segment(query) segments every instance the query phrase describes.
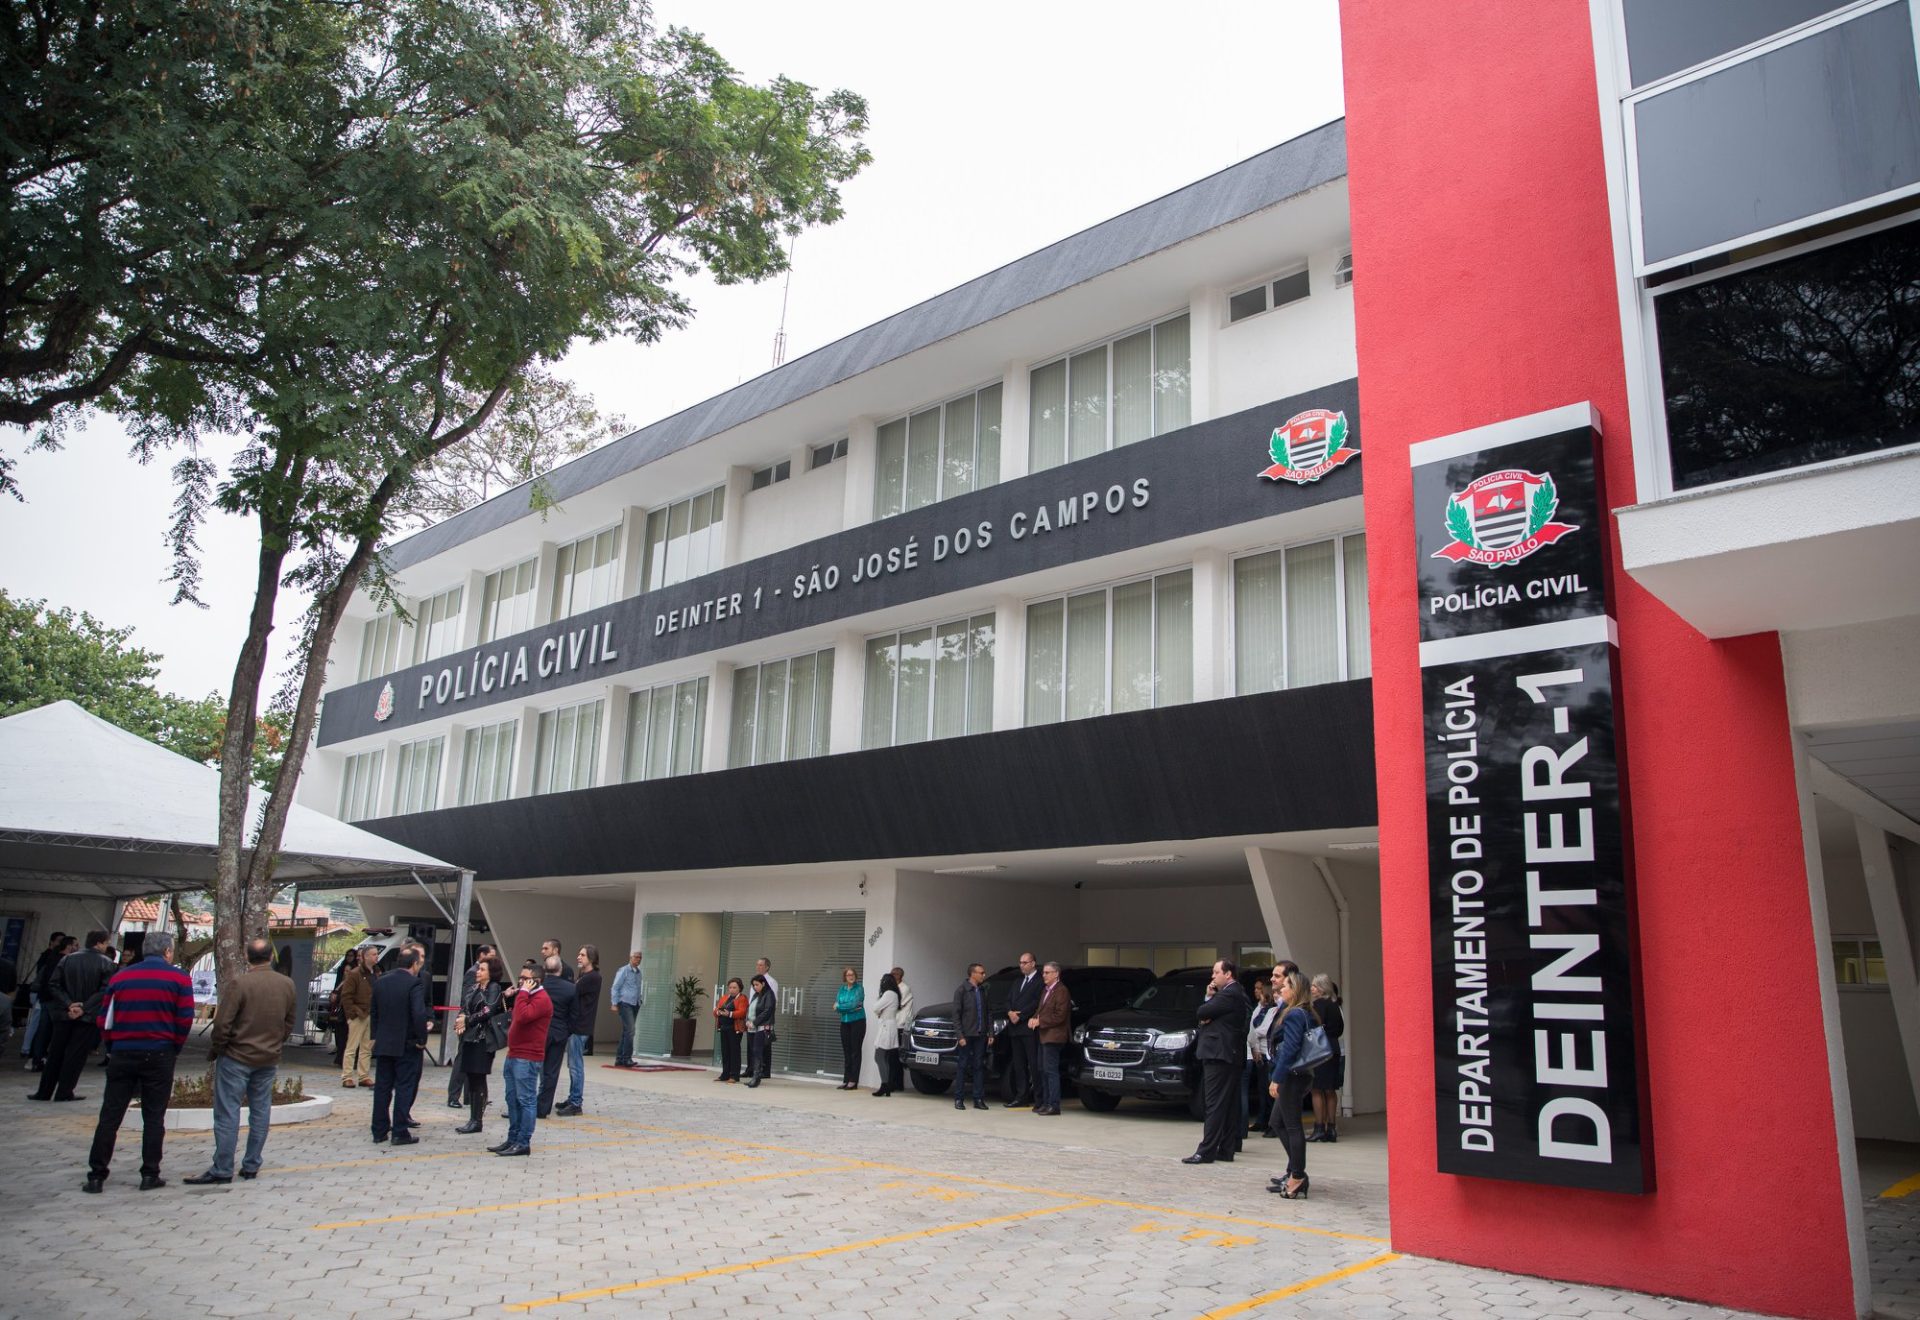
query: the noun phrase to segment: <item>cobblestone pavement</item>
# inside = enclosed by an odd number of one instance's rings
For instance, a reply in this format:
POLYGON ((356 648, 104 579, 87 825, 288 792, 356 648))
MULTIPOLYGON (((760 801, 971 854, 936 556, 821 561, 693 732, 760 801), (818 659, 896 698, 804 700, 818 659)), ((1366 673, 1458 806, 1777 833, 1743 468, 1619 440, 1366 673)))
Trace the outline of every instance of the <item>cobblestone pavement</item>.
MULTIPOLYGON (((1 1090, 0 1314, 8 1317, 264 1315, 413 1317, 759 1313, 877 1317, 1230 1316, 1252 1311, 1348 1317, 1727 1316, 1727 1311, 1394 1255, 1388 1245, 1384 1188, 1326 1170, 1303 1205, 1265 1195, 1277 1152, 1189 1169, 1165 1154, 1070 1146, 1046 1139, 1048 1120, 1006 1113, 957 1115, 941 1101, 915 1096, 893 1113, 939 1105, 953 1121, 938 1127, 901 1123, 875 1102, 835 1114, 777 1100, 805 1083, 775 1082, 765 1090, 664 1085, 596 1069, 586 1117, 540 1123, 531 1159, 495 1159, 483 1147, 504 1139, 504 1120, 490 1113, 484 1137, 453 1134, 461 1115, 443 1106, 444 1073, 430 1069, 418 1107, 422 1144, 399 1150, 369 1144, 366 1093, 325 1087, 339 1102, 329 1120, 274 1130, 261 1178, 221 1188, 187 1189, 179 1180, 206 1167, 210 1134, 169 1134, 162 1191, 137 1192, 138 1129, 124 1130, 105 1195, 80 1193, 94 1105, 28 1105, 23 1085, 1 1090)), ((1916 1223, 1881 1224, 1891 1243, 1916 1223)))

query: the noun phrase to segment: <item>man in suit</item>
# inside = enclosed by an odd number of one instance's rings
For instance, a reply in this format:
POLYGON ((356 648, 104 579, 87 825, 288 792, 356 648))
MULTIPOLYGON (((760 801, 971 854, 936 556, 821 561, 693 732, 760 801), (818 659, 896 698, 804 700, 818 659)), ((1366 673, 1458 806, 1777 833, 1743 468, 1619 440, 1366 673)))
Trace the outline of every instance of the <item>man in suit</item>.
POLYGON ((428 1026, 426 987, 420 976, 420 951, 409 947, 398 956, 396 971, 373 983, 369 1018, 375 1068, 375 1091, 372 1118, 372 1139, 377 1144, 391 1140, 392 1146, 415 1144, 411 1108, 420 1083, 428 1026))
POLYGON ((112 946, 109 932, 94 929, 87 934, 85 948, 62 959, 53 972, 42 1005, 52 1024, 46 1059, 39 1086, 28 1098, 38 1101, 75 1101, 85 1099, 73 1091, 101 1035, 96 1019, 109 981, 118 968, 108 952, 112 946))
POLYGON ((971 1075, 974 1108, 984 1110, 990 1108, 984 1100, 985 1060, 990 1037, 990 1024, 983 984, 986 978, 984 965, 976 962, 969 966, 967 978, 954 992, 955 1021, 958 1037, 956 1053, 955 1109, 965 1109, 969 1075, 971 1075))
POLYGON ((1198 1029, 1195 1054, 1204 1074, 1205 1120, 1199 1148, 1182 1162, 1189 1164, 1232 1161, 1239 1133, 1231 1130, 1238 1119, 1233 1095, 1243 1078, 1250 1001, 1236 981, 1237 967, 1232 961, 1215 962, 1207 1000, 1197 1009, 1198 1029))
POLYGON ((1041 1116, 1059 1116, 1061 1100, 1060 1056, 1070 1036, 1071 1003, 1069 991, 1061 980, 1062 967, 1057 961, 1048 961, 1043 970, 1044 984, 1039 1001, 1029 1021, 1039 1045, 1040 1053, 1036 1100, 1032 1112, 1041 1116))
POLYGON ((543 985, 552 1005, 552 1016, 548 1029, 536 1113, 537 1119, 548 1119, 552 1113, 553 1101, 562 1064, 566 1056, 576 998, 575 986, 566 976, 563 961, 556 955, 545 959, 543 985))
POLYGON ((1038 1041, 1030 1020, 1044 992, 1039 970, 1032 952, 1023 952, 1018 959, 1021 978, 1011 992, 1006 1009, 1012 1096, 1008 1108, 1021 1108, 1033 1103, 1038 1061, 1038 1041))

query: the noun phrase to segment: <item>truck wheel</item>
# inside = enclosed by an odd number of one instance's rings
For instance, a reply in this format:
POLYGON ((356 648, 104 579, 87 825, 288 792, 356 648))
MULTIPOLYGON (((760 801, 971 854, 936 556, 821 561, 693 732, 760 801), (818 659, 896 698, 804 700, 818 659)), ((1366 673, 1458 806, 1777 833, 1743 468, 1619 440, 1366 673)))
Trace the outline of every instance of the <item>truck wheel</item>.
POLYGON ((1091 1089, 1083 1086, 1079 1092, 1079 1098, 1083 1107, 1092 1112, 1099 1113, 1113 1112, 1120 1105, 1121 1096, 1091 1089))
POLYGON ((933 1095, 942 1095, 949 1091, 953 1080, 925 1074, 917 1070, 908 1070, 913 1086, 920 1094, 933 1095))

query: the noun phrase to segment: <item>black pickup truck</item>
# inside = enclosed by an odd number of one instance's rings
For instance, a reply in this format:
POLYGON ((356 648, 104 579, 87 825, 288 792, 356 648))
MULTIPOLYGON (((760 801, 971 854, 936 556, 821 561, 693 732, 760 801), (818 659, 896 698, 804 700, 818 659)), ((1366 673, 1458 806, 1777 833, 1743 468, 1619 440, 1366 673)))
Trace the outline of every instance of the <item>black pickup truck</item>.
MULTIPOLYGON (((943 1094, 951 1088, 956 1072, 957 1034, 954 1003, 947 1002, 920 1009, 902 1043, 902 1062, 915 1088, 923 1094, 943 1094)), ((1103 966, 1063 968, 1062 979, 1071 996, 1071 1025, 1075 1034, 1091 1017, 1131 1002, 1153 983, 1153 973, 1147 968, 1103 966)), ((1008 997, 1021 976, 1016 967, 1005 967, 991 974, 984 984, 989 1014, 995 1026, 987 1056, 989 1090, 1007 1100, 1013 1099, 1009 1042, 1004 1034, 1008 997)), ((1070 1040, 1062 1056, 1063 1080, 1071 1076, 1076 1047, 1070 1040)))
MULTIPOLYGON (((1205 1000, 1213 969, 1206 967, 1170 971, 1143 990, 1127 1007, 1094 1016, 1073 1034, 1078 1046, 1066 1068, 1084 1107, 1095 1112, 1111 1112, 1126 1097, 1185 1105, 1196 1120, 1204 1114, 1204 1100, 1195 1053, 1196 1011, 1205 1000)), ((1270 968, 1239 971, 1237 978, 1252 1000, 1252 983, 1269 978, 1270 968)))

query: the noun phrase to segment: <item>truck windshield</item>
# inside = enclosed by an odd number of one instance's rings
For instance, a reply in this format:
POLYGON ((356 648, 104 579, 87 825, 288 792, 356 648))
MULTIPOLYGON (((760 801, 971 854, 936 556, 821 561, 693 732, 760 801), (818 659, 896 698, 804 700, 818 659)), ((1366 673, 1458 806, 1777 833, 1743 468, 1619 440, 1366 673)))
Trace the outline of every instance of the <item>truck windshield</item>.
POLYGON ((1134 999, 1131 1008, 1159 1013, 1192 1013, 1204 1002, 1206 995, 1206 980, 1194 977, 1169 977, 1156 982, 1149 986, 1134 999))

